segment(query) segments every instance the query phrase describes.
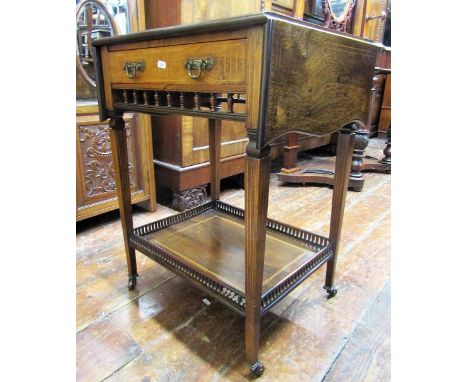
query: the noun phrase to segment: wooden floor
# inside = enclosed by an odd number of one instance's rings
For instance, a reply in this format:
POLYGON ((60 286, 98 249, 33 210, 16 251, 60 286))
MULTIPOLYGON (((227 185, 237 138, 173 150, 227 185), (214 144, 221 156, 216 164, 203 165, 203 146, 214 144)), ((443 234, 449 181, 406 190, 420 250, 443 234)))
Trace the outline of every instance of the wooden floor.
MULTIPOLYGON (((114 212, 77 224, 77 381, 244 381, 250 378, 243 360, 243 319, 221 304, 213 301, 208 306, 202 301, 206 296, 186 282, 137 252, 140 277, 135 291, 128 291, 124 250, 118 214, 114 212)), ((261 381, 390 381, 390 175, 367 173, 363 192, 348 192, 336 280, 338 295, 329 301, 323 288, 324 268, 317 272, 271 310, 262 320, 261 359, 267 368, 261 381)), ((325 187, 280 185, 272 172, 270 188, 268 217, 328 236, 332 189, 325 187)), ((136 226, 174 214, 171 208, 160 206, 155 214, 135 208, 134 220, 136 226)), ((232 189, 222 192, 221 201, 243 208, 243 190, 232 189)), ((384 140, 372 139, 367 154, 381 158, 384 140)))

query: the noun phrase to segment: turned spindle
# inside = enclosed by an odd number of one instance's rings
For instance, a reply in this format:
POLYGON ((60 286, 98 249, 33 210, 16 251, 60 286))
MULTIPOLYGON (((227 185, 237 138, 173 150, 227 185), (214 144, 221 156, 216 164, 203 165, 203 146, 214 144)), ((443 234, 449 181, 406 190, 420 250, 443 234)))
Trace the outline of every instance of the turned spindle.
POLYGON ((180 105, 180 109, 184 109, 185 108, 184 103, 185 99, 184 101, 184 94, 185 93, 181 92, 179 97, 180 105))
POLYGON ((154 91, 154 105, 156 106, 160 106, 159 100, 160 100, 159 92, 158 91, 154 91))
POLYGON ((144 105, 148 105, 148 94, 146 90, 144 91, 143 92, 144 105))
POLYGON ((216 101, 216 99, 214 93, 210 93, 210 100, 209 98, 210 104, 210 111, 215 111, 216 101))
POLYGON ((200 110, 200 103, 199 105, 200 98, 198 93, 195 93, 194 96, 194 109, 199 110, 200 110))
POLYGON ((136 104, 138 103, 138 95, 136 90, 134 90, 133 93, 133 103, 136 104))
POLYGON ((168 109, 170 107, 172 107, 172 96, 170 92, 167 92, 167 105, 168 109))
POLYGON ((123 100, 126 105, 128 102, 128 94, 127 90, 123 90, 123 100))
POLYGON ((229 113, 233 113, 233 107, 234 101, 232 92, 227 94, 227 99, 228 111, 229 113))

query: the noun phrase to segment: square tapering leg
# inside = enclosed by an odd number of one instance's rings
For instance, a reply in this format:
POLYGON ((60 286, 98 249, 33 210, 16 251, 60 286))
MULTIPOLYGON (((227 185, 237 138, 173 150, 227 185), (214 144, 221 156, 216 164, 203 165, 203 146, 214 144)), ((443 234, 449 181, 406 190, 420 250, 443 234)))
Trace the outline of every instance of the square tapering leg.
POLYGON ((121 223, 123 232, 124 241, 127 260, 128 274, 129 279, 128 284, 129 290, 134 289, 136 284, 137 272, 137 268, 135 250, 128 245, 129 234, 133 229, 133 225, 131 199, 130 183, 128 162, 127 139, 125 125, 122 115, 118 115, 110 118, 111 136, 111 147, 112 151, 116 185, 118 198, 121 223))
POLYGON ((259 350, 261 309, 261 301, 263 278, 264 259, 268 202, 270 171, 270 158, 266 156, 261 158, 248 157, 246 159, 245 184, 245 281, 246 303, 245 336, 245 348, 246 360, 253 373, 258 376, 262 374, 264 369, 258 358, 259 350))
POLYGON ((347 126, 341 130, 338 137, 336 162, 335 167, 334 188, 332 200, 332 205, 330 231, 330 244, 332 248, 333 255, 327 263, 326 276, 325 284, 324 288, 331 297, 336 296, 337 290, 334 285, 334 279, 336 266, 336 262, 338 251, 347 192, 355 137, 354 132, 354 124, 347 126))

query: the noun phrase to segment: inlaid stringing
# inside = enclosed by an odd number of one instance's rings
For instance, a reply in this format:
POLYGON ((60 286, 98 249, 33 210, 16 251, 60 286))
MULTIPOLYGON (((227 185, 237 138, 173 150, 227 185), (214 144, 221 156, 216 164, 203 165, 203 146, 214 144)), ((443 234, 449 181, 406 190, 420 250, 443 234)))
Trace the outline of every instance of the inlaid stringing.
POLYGON ((334 281, 356 125, 364 126, 370 101, 375 59, 378 47, 372 43, 269 12, 222 20, 160 29, 95 40, 96 77, 100 117, 103 121, 110 117, 111 139, 123 232, 126 250, 130 289, 135 288, 137 275, 135 248, 193 283, 198 287, 245 316, 245 357, 250 370, 259 377, 265 369, 259 359, 260 317, 321 266, 326 264, 325 289, 331 298, 337 293, 334 281), (138 228, 133 229, 127 147, 122 114, 127 111, 209 118, 210 184, 213 201, 182 214, 138 228), (270 172, 270 143, 291 131, 317 136, 324 136, 339 131, 329 238, 267 219, 270 172), (221 119, 245 122, 248 138, 245 161, 245 212, 216 200, 219 194, 221 155, 221 119), (182 245, 210 243, 205 252, 189 252, 198 256, 199 264, 182 259, 174 252, 146 239, 145 234, 152 230, 172 230, 171 226, 188 220, 215 208, 240 217, 244 230, 225 228, 230 233, 223 236, 227 243, 219 243, 220 227, 199 224, 191 235, 169 243, 182 245), (285 259, 279 253, 279 246, 267 241, 267 231, 284 242, 290 256, 296 256, 291 241, 298 241, 313 252, 308 258, 296 257, 291 268, 281 266, 280 261, 267 263, 274 271, 285 272, 274 286, 264 283, 265 244, 273 259, 285 259), (231 262, 226 249, 237 243, 235 248, 244 258, 243 274, 231 262), (237 276, 228 286, 217 273, 237 276), (211 272, 200 264, 220 266, 211 272), (140 69, 125 73, 122 68, 136 66, 140 69), (164 59, 164 67, 154 64, 164 59))

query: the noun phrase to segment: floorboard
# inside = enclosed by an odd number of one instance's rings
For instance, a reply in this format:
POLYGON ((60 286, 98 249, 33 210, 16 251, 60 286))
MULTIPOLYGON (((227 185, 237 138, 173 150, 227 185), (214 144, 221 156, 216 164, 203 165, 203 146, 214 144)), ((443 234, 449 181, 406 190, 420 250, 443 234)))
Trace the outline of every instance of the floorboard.
MULTIPOLYGON (((243 359, 243 319, 222 305, 208 298, 210 306, 201 301, 207 298, 203 293, 141 254, 136 253, 140 276, 135 291, 128 291, 124 250, 118 214, 114 212, 77 223, 77 381, 89 382, 108 381, 244 381, 249 378, 243 359)), ((367 173, 363 192, 348 192, 336 278, 338 295, 329 301, 323 289, 324 269, 320 270, 274 307, 262 320, 261 358, 267 368, 261 381, 390 381, 390 175, 367 173)), ((328 236, 332 189, 325 187, 280 184, 272 172, 268 217, 328 236)), ((156 213, 150 213, 137 208, 134 214, 135 226, 176 214, 172 209, 159 205, 156 213)), ((244 200, 243 189, 230 189, 222 192, 221 201, 243 208, 244 200)), ((367 153, 380 158, 385 140, 372 139, 367 153)), ((300 165, 314 161, 333 161, 335 158, 318 158, 302 153, 300 165)))
POLYGON ((353 382, 364 381, 390 381, 390 316, 389 312, 390 302, 390 281, 384 288, 363 318, 325 377, 323 382, 345 381, 353 382))

